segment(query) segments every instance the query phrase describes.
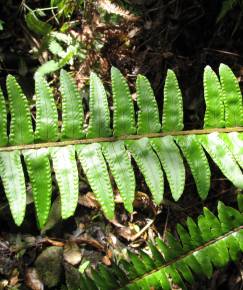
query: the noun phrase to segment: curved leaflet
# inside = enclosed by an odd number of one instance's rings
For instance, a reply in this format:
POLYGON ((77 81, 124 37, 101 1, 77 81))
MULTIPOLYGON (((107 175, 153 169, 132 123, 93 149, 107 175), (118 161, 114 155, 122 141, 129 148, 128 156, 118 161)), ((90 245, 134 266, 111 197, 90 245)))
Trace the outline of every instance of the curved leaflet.
POLYGON ((12 75, 8 75, 6 83, 9 101, 10 110, 11 116, 10 133, 9 138, 9 142, 11 145, 24 144, 28 144, 34 142, 32 125, 28 102, 21 88, 14 77, 12 75))
POLYGON ((135 121, 134 116, 134 109, 133 104, 128 85, 125 78, 117 68, 113 67, 112 66, 111 73, 112 86, 113 100, 114 110, 113 123, 114 135, 116 136, 127 135, 136 133, 135 121))
POLYGON ((22 166, 20 156, 20 152, 17 150, 9 152, 0 152, 0 174, 3 184, 13 218, 15 222, 18 227, 22 223, 24 218, 26 205, 26 191, 25 180, 22 166))
POLYGON ((148 138, 143 138, 139 140, 129 140, 125 142, 126 146, 131 153, 144 177, 147 184, 152 194, 154 200, 156 204, 160 204, 163 198, 164 190, 164 182, 163 173, 161 167, 160 162, 158 158, 153 150, 148 138))
POLYGON ((36 122, 35 139, 38 141, 57 141, 59 136, 58 135, 58 118, 57 109, 55 103, 54 98, 52 94, 51 89, 48 84, 44 77, 39 74, 36 74, 35 79, 36 101, 36 122))
POLYGON ((160 132, 161 128, 157 103, 152 89, 150 83, 146 77, 141 75, 138 75, 136 82, 137 97, 137 101, 139 109, 138 114, 138 118, 137 127, 138 125, 137 133, 140 134, 151 133, 156 132, 160 132))
POLYGON ((27 166, 27 169, 31 184, 38 222, 40 228, 43 228, 47 220, 49 213, 51 204, 52 184, 51 170, 49 158, 49 153, 47 148, 43 148, 36 150, 32 149, 23 151, 24 158, 27 166))
POLYGON ((61 134, 63 140, 70 139, 78 139, 84 137, 83 128, 83 110, 81 97, 79 93, 76 85, 74 80, 66 70, 61 70, 60 77, 60 89, 62 96, 62 125, 61 134))
POLYGON ((204 88, 204 96, 206 105, 206 109, 204 119, 204 128, 219 128, 224 127, 225 123, 224 116, 224 111, 223 98, 222 89, 218 78, 216 74, 212 69, 210 66, 206 66, 204 70, 204 76, 203 80, 204 88))
POLYGON ((165 82, 164 91, 163 115, 162 118, 162 131, 166 132, 167 131, 179 131, 183 130, 184 125, 183 122, 183 107, 182 96, 178 81, 175 74, 172 70, 168 70, 165 82))
POLYGON ((86 145, 77 145, 76 150, 83 169, 87 177, 91 187, 104 212, 105 216, 109 219, 114 219, 114 209, 115 207, 113 193, 107 168, 101 149, 101 145, 97 143, 86 145))
POLYGON ((175 140, 178 144, 181 150, 188 163, 195 181, 199 195, 203 200, 207 197, 210 187, 210 181, 211 173, 207 158, 202 147, 200 143, 196 140, 195 135, 189 135, 187 136, 179 136, 175 137, 175 140))
POLYGON ((180 198, 183 192, 185 184, 185 169, 183 161, 178 148, 174 142, 172 136, 168 136, 161 138, 156 138, 149 140, 155 150, 161 162, 170 186, 171 192, 174 199, 176 202, 180 198))
POLYGON ((204 135, 198 135, 197 138, 202 145, 209 154, 213 160, 218 166, 224 175, 237 187, 242 189, 243 187, 243 176, 241 170, 237 164, 232 154, 227 147, 223 140, 219 138, 219 134, 217 133, 210 133, 212 134, 204 135))
POLYGON ((77 205, 78 199, 79 189, 79 185, 78 172, 75 155, 75 149, 72 145, 64 147, 55 147, 50 149, 51 157, 53 162, 53 166, 57 181, 58 186, 60 191, 61 201, 61 211, 63 219, 66 219, 73 215, 77 205))
POLYGON ((133 168, 131 164, 131 161, 125 149, 123 141, 119 141, 113 142, 102 143, 102 150, 106 160, 107 160, 112 174, 113 175, 120 193, 123 201, 124 205, 128 212, 132 213, 133 209, 133 204, 135 192, 135 178, 133 168))
POLYGON ((8 142, 7 131, 7 113, 6 108, 5 101, 1 88, 0 89, 0 146, 6 146, 8 142))
POLYGON ((222 88, 224 102, 225 110, 225 127, 243 126, 243 116, 242 97, 240 89, 239 84, 234 74, 230 68, 226 65, 224 64, 220 64, 219 71, 222 88))
POLYGON ((88 138, 101 137, 107 137, 111 135, 110 122, 110 116, 106 92, 101 80, 99 78, 93 71, 90 76, 90 99, 89 103, 90 115, 89 125, 87 135, 88 138))

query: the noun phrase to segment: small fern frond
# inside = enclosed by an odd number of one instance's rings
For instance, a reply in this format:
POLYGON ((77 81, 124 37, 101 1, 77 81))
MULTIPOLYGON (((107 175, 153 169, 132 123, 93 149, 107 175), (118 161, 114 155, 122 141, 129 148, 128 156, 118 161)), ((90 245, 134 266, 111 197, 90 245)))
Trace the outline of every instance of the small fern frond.
POLYGON ((165 241, 157 237, 155 244, 149 243, 150 255, 141 250, 138 254, 129 252, 129 260, 121 260, 118 264, 115 262, 109 267, 101 265, 92 271, 91 275, 85 274, 82 275, 80 290, 84 289, 88 286, 92 287, 88 289, 106 290, 125 289, 141 289, 145 290, 156 289, 172 289, 174 284, 183 289, 187 289, 186 284, 193 284, 195 281, 194 275, 197 280, 203 276, 211 279, 214 268, 220 268, 224 267, 231 261, 236 262, 240 254, 243 250, 243 217, 242 213, 234 209, 219 202, 218 207, 218 217, 212 213, 209 209, 205 208, 203 214, 198 217, 197 224, 189 217, 187 221, 187 227, 177 224, 177 238, 167 231, 165 241))

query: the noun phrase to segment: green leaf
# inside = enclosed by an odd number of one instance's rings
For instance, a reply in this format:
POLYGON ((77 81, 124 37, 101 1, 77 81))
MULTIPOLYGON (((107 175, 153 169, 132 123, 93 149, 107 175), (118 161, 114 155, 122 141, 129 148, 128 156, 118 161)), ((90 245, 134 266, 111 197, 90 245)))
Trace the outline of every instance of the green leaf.
POLYGON ((168 70, 165 82, 164 91, 163 115, 162 118, 162 129, 164 132, 169 131, 179 131, 183 130, 183 106, 181 90, 180 90, 178 82, 175 74, 172 70, 168 70))
POLYGON ((40 66, 37 70, 35 74, 36 75, 38 74, 43 76, 56 71, 60 69, 59 63, 53 60, 49 60, 51 61, 48 61, 40 66))
POLYGON ((241 133, 236 132, 233 132, 229 133, 223 133, 219 134, 219 136, 224 142, 227 146, 242 169, 243 167, 243 134, 241 133))
POLYGON ((160 132, 161 128, 159 117, 158 107, 155 98, 153 91, 150 84, 148 80, 145 76, 139 75, 138 75, 136 83, 137 95, 137 101, 139 109, 138 114, 138 128, 137 133, 139 134, 152 133, 160 132))
POLYGON ((131 161, 125 149, 123 141, 118 141, 116 142, 112 142, 102 143, 102 150, 104 154, 105 158, 108 162, 110 169, 115 180, 119 191, 123 200, 124 205, 128 212, 133 213, 133 202, 135 194, 135 178, 133 168, 131 164, 131 161))
POLYGON ((243 126, 243 114, 242 97, 238 81, 231 69, 226 65, 225 64, 221 64, 219 68, 220 79, 222 87, 224 104, 225 106, 225 127, 243 126))
POLYGON ((210 133, 212 134, 204 135, 198 135, 197 138, 200 141, 204 148, 209 154, 213 160, 217 165, 225 176, 237 187, 243 189, 243 176, 241 170, 237 164, 232 154, 222 139, 219 138, 219 134, 217 133, 210 133))
POLYGON ((223 98, 222 89, 218 78, 216 74, 211 68, 210 66, 206 66, 204 70, 204 77, 203 81, 204 87, 204 96, 206 104, 206 110, 204 118, 204 128, 219 128, 224 127, 225 123, 224 118, 224 111, 223 98))
POLYGON ((131 153, 144 177, 147 184, 152 194, 154 200, 156 204, 160 204, 163 198, 164 188, 164 184, 163 173, 161 167, 160 162, 158 158, 154 152, 148 138, 143 138, 139 140, 129 140, 125 142, 126 146, 131 153))
POLYGON ((77 206, 79 190, 79 183, 78 172, 75 155, 75 149, 72 145, 64 147, 55 147, 50 149, 51 153, 51 157, 53 162, 53 166, 58 186, 60 191, 61 199, 61 207, 62 219, 66 219, 73 215, 77 206))
POLYGON ((101 137, 106 137, 111 135, 110 122, 110 116, 107 99, 106 92, 102 83, 98 76, 93 72, 92 72, 90 76, 90 100, 89 104, 90 110, 90 117, 88 130, 87 135, 88 138, 101 137))
POLYGON ((40 148, 42 149, 34 150, 35 149, 25 150, 23 153, 27 167, 28 174, 30 179, 32 190, 36 211, 39 227, 42 229, 45 225, 48 218, 51 205, 52 184, 51 169, 49 159, 48 149, 44 148, 40 148))
POLYGON ((150 141, 158 156, 161 162, 169 183, 172 195, 176 202, 181 196, 183 192, 185 184, 185 169, 182 157, 181 158, 180 152, 178 148, 174 142, 172 136, 168 136, 161 138, 155 138, 150 141))
POLYGON ((21 88, 14 77, 12 75, 8 75, 6 83, 7 87, 9 102, 11 116, 10 133, 9 138, 9 142, 11 145, 24 144, 28 144, 33 142, 34 140, 32 125, 31 116, 30 114, 28 102, 21 88))
POLYGON ((79 139, 84 137, 83 128, 83 113, 82 100, 74 80, 65 70, 61 70, 60 79, 60 89, 62 96, 62 132, 61 130, 63 140, 70 139, 79 139))
POLYGON ((207 158, 201 145, 196 139, 195 135, 190 135, 186 136, 179 136, 175 137, 175 140, 178 144, 184 156, 188 163, 195 181, 199 195, 203 200, 207 197, 210 187, 210 181, 211 173, 207 158))
POLYGON ((44 36, 47 34, 52 30, 52 26, 49 23, 39 20, 34 11, 29 11, 25 18, 25 20, 27 25, 30 30, 37 34, 42 35, 40 36, 44 36))
POLYGON ((20 152, 17 150, 9 152, 0 152, 0 174, 3 184, 5 191, 10 207, 11 212, 16 225, 20 226, 22 223, 24 218, 26 205, 26 193, 25 180, 22 166, 20 156, 20 152))
POLYGON ((7 131, 7 114, 5 102, 4 96, 0 87, 0 146, 6 146, 8 142, 7 131))
POLYGON ((118 69, 113 66, 111 70, 112 88, 113 95, 114 115, 113 121, 114 135, 116 136, 127 135, 136 133, 135 121, 134 116, 134 109, 133 104, 128 85, 126 80, 118 69))
POLYGON ((114 218, 114 209, 115 207, 113 193, 107 168, 101 149, 101 145, 97 143, 86 145, 77 145, 76 149, 83 169, 87 177, 91 187, 95 195, 103 210, 106 217, 110 220, 114 218))
POLYGON ((54 99, 51 89, 46 81, 43 76, 37 74, 35 77, 36 104, 36 122, 35 139, 38 141, 57 141, 58 137, 58 117, 57 110, 54 99))

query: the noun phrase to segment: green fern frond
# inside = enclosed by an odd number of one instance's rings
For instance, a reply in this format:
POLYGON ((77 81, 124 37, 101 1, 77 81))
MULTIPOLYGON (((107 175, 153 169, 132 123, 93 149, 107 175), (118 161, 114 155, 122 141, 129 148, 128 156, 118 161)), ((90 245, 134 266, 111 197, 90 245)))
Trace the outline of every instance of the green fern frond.
POLYGON ((243 250, 243 217, 242 213, 234 209, 219 202, 218 207, 218 217, 212 213, 209 209, 205 208, 203 214, 198 217, 197 224, 190 218, 188 218, 186 227, 179 224, 177 226, 177 238, 167 231, 165 240, 157 238, 155 244, 149 243, 148 247, 149 255, 142 250, 137 254, 130 252, 128 260, 121 260, 118 264, 115 262, 109 267, 101 265, 92 271, 91 275, 85 274, 82 275, 80 290, 85 289, 107 290, 124 289, 141 289, 145 290, 156 289, 171 289, 174 284, 183 289, 187 289, 186 284, 193 284, 195 280, 203 277, 211 278, 213 273, 214 268, 221 268, 227 265, 231 261, 236 261, 243 250), (90 289, 85 287, 91 286, 90 289))
POLYGON ((10 107, 10 125, 7 118, 6 104, 7 100, 0 93, 0 152, 3 156, 0 174, 10 205, 11 210, 16 223, 20 225, 21 219, 17 217, 21 208, 21 218, 26 208, 22 205, 19 210, 15 204, 15 196, 26 196, 25 186, 19 186, 23 169, 21 161, 14 167, 14 162, 23 155, 32 188, 39 226, 43 227, 47 219, 50 207, 51 189, 50 164, 53 164, 55 175, 61 196, 62 218, 68 218, 73 214, 77 206, 78 194, 78 173, 76 155, 80 161, 81 166, 95 195, 108 219, 114 218, 115 202, 110 177, 113 177, 127 211, 132 212, 135 193, 135 176, 131 161, 132 156, 143 176, 155 203, 159 205, 163 201, 164 187, 164 172, 175 202, 181 197, 185 187, 185 159, 193 175, 200 198, 205 199, 209 193, 211 173, 205 150, 222 172, 237 188, 243 189, 243 175, 241 170, 243 162, 243 128, 227 126, 240 126, 242 117, 242 100, 236 78, 228 67, 221 65, 219 79, 209 67, 205 67, 204 80, 206 107, 204 130, 183 131, 183 118, 182 95, 174 72, 168 71, 165 84, 163 112, 161 116, 150 84, 145 77, 139 75, 136 82, 138 109, 136 122, 133 102, 126 79, 116 67, 111 69, 114 114, 111 121, 106 91, 97 74, 91 73, 89 103, 90 113, 89 124, 84 124, 82 100, 74 81, 68 73, 62 70, 60 77, 60 90, 62 97, 61 128, 59 133, 57 107, 50 87, 44 77, 36 73, 36 113, 35 132, 33 133, 31 117, 27 100, 13 76, 7 76, 7 88, 10 107), (7 160, 11 163, 12 175, 19 175, 10 191, 9 170, 7 160), (87 127, 86 137, 82 130, 87 127), (10 135, 6 129, 10 126, 10 135), (162 126, 158 120, 162 119, 162 126))

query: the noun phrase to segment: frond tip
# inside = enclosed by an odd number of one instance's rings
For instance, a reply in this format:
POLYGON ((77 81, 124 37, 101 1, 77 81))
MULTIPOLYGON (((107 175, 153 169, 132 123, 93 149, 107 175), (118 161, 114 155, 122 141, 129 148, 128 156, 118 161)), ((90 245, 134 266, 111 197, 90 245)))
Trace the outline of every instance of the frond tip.
POLYGON ((82 285, 80 285, 80 290, 84 289, 89 284, 93 282, 97 290, 136 289, 141 289, 145 290, 156 289, 172 289, 172 284, 175 284, 181 288, 186 290, 186 284, 193 284, 195 281, 194 275, 198 278, 202 276, 209 278, 212 276, 214 267, 218 268, 226 266, 230 260, 236 261, 243 249, 243 217, 242 213, 234 209, 219 202, 218 207, 218 218, 208 209, 204 208, 203 214, 198 217, 197 224, 189 217, 187 221, 187 227, 177 224, 177 239, 167 231, 166 242, 157 237, 155 244, 149 243, 150 255, 142 251, 139 254, 129 253, 129 260, 121 260, 118 264, 114 263, 111 267, 100 266, 95 270, 93 270, 92 275, 84 274, 82 277, 82 285))

